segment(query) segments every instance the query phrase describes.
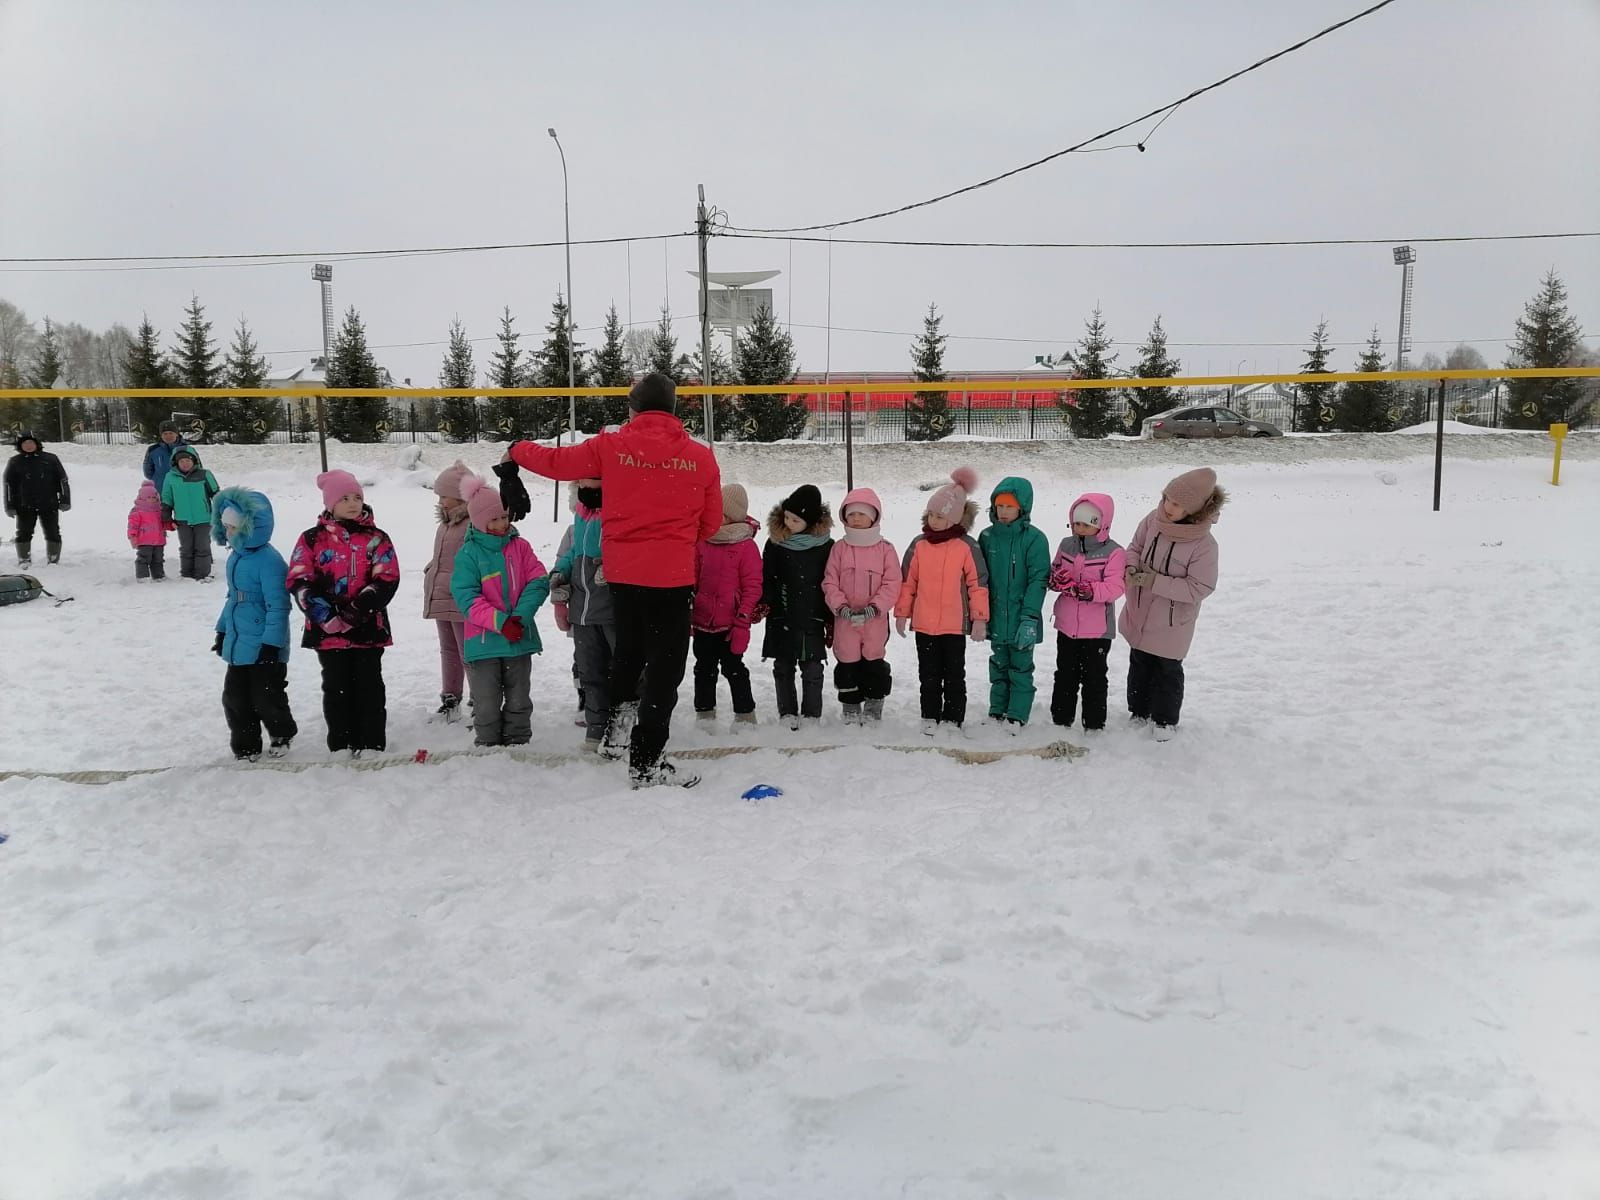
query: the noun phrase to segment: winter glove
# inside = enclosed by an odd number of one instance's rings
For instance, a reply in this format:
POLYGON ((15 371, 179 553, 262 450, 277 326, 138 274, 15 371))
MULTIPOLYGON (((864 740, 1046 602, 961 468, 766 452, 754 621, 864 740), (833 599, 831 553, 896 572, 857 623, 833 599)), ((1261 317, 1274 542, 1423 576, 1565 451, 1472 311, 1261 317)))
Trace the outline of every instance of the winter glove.
POLYGON ((597 567, 593 579, 595 586, 606 586, 607 582, 603 565, 597 567))
POLYGON ((752 610, 750 617, 751 624, 761 623, 770 613, 770 606, 764 603, 758 603, 752 610))
POLYGON ((70 510, 71 506, 70 500, 62 500, 58 506, 58 511, 62 512, 66 512, 70 510))
POLYGON ((862 610, 865 620, 868 621, 875 619, 879 612, 874 605, 869 604, 862 610))
POLYGON ((569 604, 564 600, 553 600, 552 605, 556 627, 561 632, 570 632, 572 627, 569 614, 569 604))
POLYGON ((848 620, 852 619, 855 615, 853 610, 847 605, 841 605, 836 611, 836 615, 839 619, 848 620))
POLYGON ((1024 616, 1019 623, 1015 641, 1015 647, 1025 649, 1038 645, 1042 640, 1041 624, 1038 618, 1030 616, 1024 616))
POLYGON ((493 470, 500 480, 499 489, 501 501, 512 521, 520 521, 531 513, 531 499, 525 486, 519 478, 519 466, 513 461, 504 461, 494 466, 493 470))
POLYGON ((552 586, 549 592, 549 598, 552 603, 569 604, 572 598, 572 589, 568 586, 552 586))
POLYGON ((4 509, 5 515, 9 518, 15 518, 16 514, 16 510, 13 506, 7 505, 4 509))
POLYGON ((302 605, 303 610, 313 623, 319 626, 324 626, 335 617, 335 609, 332 603, 325 597, 318 595, 311 594, 304 597, 302 605))
POLYGON ((736 656, 742 656, 748 649, 751 636, 750 627, 743 625, 736 625, 729 631, 728 640, 730 652, 736 656))
POLYGON ((981 642, 985 640, 986 636, 986 622, 981 619, 976 619, 971 622, 970 639, 975 642, 981 642))
POLYGON ((175 520, 170 516, 164 519, 162 527, 164 531, 169 532, 176 531, 178 527, 175 520))
POLYGON ((907 618, 903 616, 897 616, 895 619, 895 628, 898 635, 903 638, 906 636, 907 624, 907 618))
POLYGON ((365 587, 357 595, 354 601, 354 607, 360 612, 368 613, 377 611, 383 607, 383 602, 375 588, 365 587))
POLYGON ((1152 567, 1142 563, 1128 565, 1125 572, 1125 581, 1128 586, 1143 588, 1150 587, 1157 573, 1152 567))
POLYGON ((1086 580, 1080 580, 1071 586, 1070 592, 1078 601, 1089 602, 1094 600, 1093 584, 1086 580))
POLYGON ((266 665, 275 664, 280 661, 280 651, 278 647, 267 644, 262 644, 259 650, 256 665, 266 665))
POLYGON ((221 658, 224 653, 224 643, 225 637, 224 633, 219 631, 215 633, 212 652, 221 658))
POLYGON ((1053 569, 1047 582, 1048 589, 1061 592, 1069 590, 1073 582, 1069 568, 1064 563, 1053 569))
POLYGON ((869 609, 862 609, 849 612, 849 621, 852 627, 859 629, 863 627, 869 619, 868 614, 871 610, 869 609))
POLYGON ((518 643, 523 639, 525 632, 523 624, 519 617, 513 616, 504 621, 501 631, 509 642, 518 643))

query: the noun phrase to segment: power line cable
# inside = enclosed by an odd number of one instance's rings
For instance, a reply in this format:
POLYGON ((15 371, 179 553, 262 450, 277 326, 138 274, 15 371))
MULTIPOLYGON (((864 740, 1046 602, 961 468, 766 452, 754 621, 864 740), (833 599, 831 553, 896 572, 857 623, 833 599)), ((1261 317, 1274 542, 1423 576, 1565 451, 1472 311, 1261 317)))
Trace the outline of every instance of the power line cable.
POLYGON ((1475 235, 1450 235, 1373 238, 1267 239, 1220 241, 1120 242, 1031 242, 850 238, 833 238, 761 233, 731 232, 720 236, 750 240, 790 241, 855 245, 937 248, 1036 249, 1233 249, 1239 248, 1429 244, 1600 238, 1600 231, 1572 231, 1564 232, 1475 235))
MULTIPOLYGON (((1224 77, 1192 91, 1181 98, 1077 143, 991 177, 920 201, 846 220, 790 227, 768 228, 747 227, 744 232, 775 234, 801 233, 840 228, 875 220, 930 206, 955 197, 985 188, 1073 153, 1083 152, 1087 147, 1157 116, 1168 115, 1182 105, 1303 48, 1392 4, 1396 0, 1381 0, 1371 6, 1224 77)), ((1134 148, 1144 151, 1146 138, 1132 144, 1134 148)))

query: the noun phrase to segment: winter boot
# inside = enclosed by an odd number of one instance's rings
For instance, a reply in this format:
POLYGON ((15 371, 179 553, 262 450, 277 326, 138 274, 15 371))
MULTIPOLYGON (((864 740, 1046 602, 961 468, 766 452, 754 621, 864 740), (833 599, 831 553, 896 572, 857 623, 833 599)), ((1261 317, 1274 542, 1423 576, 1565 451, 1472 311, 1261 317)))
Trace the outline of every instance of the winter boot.
POLYGON ((258 762, 261 756, 260 750, 252 752, 237 752, 234 756, 236 761, 252 763, 258 762))
POLYGON ((1171 725, 1166 725, 1157 723, 1153 725, 1153 740, 1157 742, 1167 742, 1172 740, 1175 735, 1176 727, 1171 725))
POLYGON ((862 724, 862 707, 858 704, 843 704, 842 709, 842 721, 845 726, 858 726, 862 724))
POLYGON ((734 719, 734 731, 738 732, 741 726, 754 727, 758 724, 755 712, 747 713, 736 713, 734 719))
POLYGON ((882 720, 884 700, 880 698, 865 700, 863 706, 863 715, 864 723, 876 724, 882 720))
POLYGON ((62 547, 62 543, 58 542, 46 542, 48 564, 59 564, 62 547))
POLYGON ((618 704, 613 709, 605 733, 600 753, 602 757, 613 761, 623 758, 627 753, 632 731, 637 721, 639 704, 635 701, 618 704))
POLYGON ((440 693, 441 704, 435 711, 434 718, 445 723, 455 723, 460 721, 462 715, 460 708, 461 698, 458 694, 446 693, 440 693))
POLYGON ((936 719, 924 718, 921 722, 921 731, 924 736, 932 737, 936 734, 939 723, 936 719))
POLYGON ((695 716, 697 721, 705 723, 708 726, 715 723, 717 719, 717 712, 715 708, 705 710, 696 710, 695 716))
POLYGON ((19 565, 25 567, 31 565, 31 542, 19 541, 15 543, 17 552, 19 565))
POLYGON ((781 721, 785 728, 792 732, 797 732, 800 728, 800 717, 796 714, 788 714, 780 716, 781 721))
POLYGON ((291 746, 291 738, 272 738, 267 753, 268 757, 274 759, 284 758, 289 753, 291 746))
POLYGON ((587 755, 592 754, 598 756, 602 753, 603 740, 598 738, 590 738, 586 737, 582 745, 582 751, 587 755))
POLYGON ((663 758, 657 761, 653 766, 644 768, 630 768, 630 784, 633 789, 656 786, 675 786, 683 788, 692 788, 700 782, 700 775, 684 770, 680 770, 673 764, 663 758))

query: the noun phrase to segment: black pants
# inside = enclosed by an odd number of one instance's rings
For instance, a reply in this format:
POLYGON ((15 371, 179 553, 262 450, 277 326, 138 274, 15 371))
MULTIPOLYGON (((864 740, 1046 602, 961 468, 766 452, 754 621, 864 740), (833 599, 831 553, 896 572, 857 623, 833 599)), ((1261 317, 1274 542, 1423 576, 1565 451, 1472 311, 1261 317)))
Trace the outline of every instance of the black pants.
POLYGON ((638 717, 630 740, 630 766, 636 770, 648 770, 659 760, 670 733, 670 723, 687 662, 690 639, 690 618, 693 590, 690 586, 666 588, 610 583, 616 630, 616 642, 610 684, 612 706, 638 701, 638 717))
POLYGON ((179 544, 180 574, 183 578, 203 579, 209 576, 212 570, 212 559, 209 523, 203 524, 194 524, 179 522, 177 531, 179 544))
POLYGON ((960 634, 931 635, 918 632, 916 636, 919 673, 921 713, 922 718, 957 724, 964 724, 967 702, 965 667, 967 638, 960 634))
POLYGON ((136 579, 154 578, 159 580, 165 578, 164 560, 164 546, 146 546, 136 547, 136 579))
POLYGON ((1073 638, 1057 633, 1057 660, 1051 702, 1051 718, 1056 725, 1071 726, 1075 719, 1080 688, 1082 692, 1083 727, 1087 730, 1102 729, 1106 724, 1108 703, 1107 660, 1112 640, 1104 638, 1073 638))
POLYGON ((345 749, 382 750, 386 748, 386 694, 382 671, 383 647, 318 651, 322 674, 323 709, 327 730, 327 744, 330 752, 345 749))
POLYGON ((750 674, 742 656, 734 654, 729 645, 730 631, 710 632, 695 631, 693 635, 694 667, 694 707, 697 712, 713 712, 717 702, 717 682, 719 671, 728 682, 734 714, 752 714, 755 709, 750 674))
POLYGON ((1173 726, 1178 724, 1184 693, 1184 673, 1182 661, 1164 658, 1135 649, 1131 651, 1127 684, 1128 708, 1132 717, 1153 719, 1158 725, 1173 726))
POLYGON ((572 629, 574 644, 574 673, 585 718, 586 739, 596 741, 602 740, 609 718, 610 675, 614 657, 616 634, 613 625, 590 625, 576 624, 572 629))
POLYGON ((865 700, 880 700, 889 696, 892 685, 892 672, 887 659, 873 660, 862 659, 854 662, 836 662, 834 676, 835 685, 841 705, 859 705, 865 700))
POLYGON ((800 715, 810 718, 820 718, 822 711, 822 695, 825 672, 825 659, 813 659, 799 664, 791 659, 774 659, 774 675, 776 694, 780 716, 800 715), (795 677, 797 668, 801 679, 801 690, 797 694, 795 677))
POLYGON ((263 748, 261 727, 265 725, 268 734, 273 740, 292 739, 299 731, 292 715, 286 690, 287 662, 251 665, 230 665, 226 670, 222 701, 230 735, 230 746, 235 755, 259 754, 263 748))
POLYGON ((16 516, 16 540, 19 554, 32 543, 36 523, 42 526, 47 544, 58 549, 60 545, 59 512, 56 508, 41 509, 18 508, 16 516))

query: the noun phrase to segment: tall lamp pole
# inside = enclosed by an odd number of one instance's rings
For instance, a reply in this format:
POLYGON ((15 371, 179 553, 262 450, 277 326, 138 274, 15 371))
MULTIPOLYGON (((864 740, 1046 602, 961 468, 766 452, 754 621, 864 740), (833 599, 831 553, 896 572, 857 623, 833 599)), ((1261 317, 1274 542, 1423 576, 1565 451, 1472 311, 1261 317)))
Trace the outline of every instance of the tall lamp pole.
MULTIPOLYGON (((567 304, 566 327, 568 343, 569 408, 569 431, 576 437, 575 344, 573 333, 573 309, 569 196, 567 166, 562 145, 555 129, 551 127, 546 130, 556 145, 560 155, 563 173, 563 193, 567 294, 567 304)), ((557 483, 553 516, 559 519, 559 503, 560 487, 557 483)))
MULTIPOLYGON (((313 279, 319 283, 321 298, 321 312, 323 347, 323 387, 327 386, 330 370, 330 352, 332 311, 331 282, 333 273, 331 264, 318 263, 313 266, 313 279)), ((326 442, 326 397, 318 395, 315 405, 322 472, 326 473, 328 469, 326 442)))

